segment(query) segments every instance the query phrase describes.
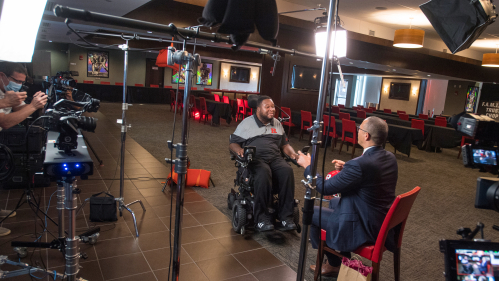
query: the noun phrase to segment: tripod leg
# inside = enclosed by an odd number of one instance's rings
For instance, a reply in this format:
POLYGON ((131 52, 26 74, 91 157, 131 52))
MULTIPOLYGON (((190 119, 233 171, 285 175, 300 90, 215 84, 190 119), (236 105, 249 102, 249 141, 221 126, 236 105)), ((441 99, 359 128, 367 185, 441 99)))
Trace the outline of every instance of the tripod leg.
POLYGON ((127 207, 136 203, 140 203, 141 206, 144 211, 146 211, 146 210, 142 202, 140 201, 142 200, 138 200, 134 201, 125 205, 125 207, 127 207))
MULTIPOLYGON (((123 207, 124 208, 130 212, 133 218, 134 225, 136 233, 136 237, 139 237, 139 234, 137 226, 136 217, 133 211, 125 205, 122 205, 123 207)), ((142 206, 144 209, 145 211, 145 209, 142 204, 142 206)))

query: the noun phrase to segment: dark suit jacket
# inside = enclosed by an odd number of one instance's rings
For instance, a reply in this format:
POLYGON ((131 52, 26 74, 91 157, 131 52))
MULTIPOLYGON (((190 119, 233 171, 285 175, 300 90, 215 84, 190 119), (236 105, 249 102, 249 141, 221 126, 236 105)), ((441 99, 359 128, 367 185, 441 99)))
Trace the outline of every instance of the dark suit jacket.
MULTIPOLYGON (((351 252, 364 244, 374 244, 384 219, 395 198, 395 191, 398 175, 398 168, 395 156, 381 147, 374 147, 367 150, 365 154, 347 162, 341 172, 329 179, 322 185, 322 177, 318 174, 317 183, 317 191, 326 195, 341 193, 341 198, 336 206, 332 207, 334 211, 329 218, 326 226, 321 227, 327 231, 326 244, 330 247, 337 250, 351 252)), ((393 251, 395 246, 393 234, 388 234, 386 245, 389 250, 393 251)), ((310 175, 310 165, 305 171, 305 176, 310 175)))

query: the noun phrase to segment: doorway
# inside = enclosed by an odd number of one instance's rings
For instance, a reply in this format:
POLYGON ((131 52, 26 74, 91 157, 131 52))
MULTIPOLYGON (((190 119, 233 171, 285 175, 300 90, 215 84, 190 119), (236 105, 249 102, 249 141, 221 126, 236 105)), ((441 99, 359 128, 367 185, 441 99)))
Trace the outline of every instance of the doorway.
POLYGON ((146 59, 146 80, 145 87, 150 87, 151 83, 153 85, 159 85, 159 88, 163 88, 164 82, 164 67, 160 67, 156 66, 156 60, 154 59, 146 59))

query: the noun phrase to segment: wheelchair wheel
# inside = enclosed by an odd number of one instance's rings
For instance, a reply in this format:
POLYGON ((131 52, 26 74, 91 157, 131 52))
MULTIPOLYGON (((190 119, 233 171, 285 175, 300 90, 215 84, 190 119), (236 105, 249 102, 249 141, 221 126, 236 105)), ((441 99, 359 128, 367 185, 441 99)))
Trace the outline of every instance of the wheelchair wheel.
POLYGON ((231 193, 228 194, 227 203, 229 211, 230 210, 232 210, 234 205, 234 202, 236 198, 236 194, 231 192, 231 193))
POLYGON ((245 231, 246 219, 247 212, 244 206, 242 206, 240 202, 236 201, 233 206, 233 215, 232 222, 233 230, 237 233, 244 234, 245 231))
POLYGON ((300 216, 300 214, 298 206, 295 206, 293 210, 293 221, 295 224, 297 228, 296 229, 297 233, 301 233, 300 216))

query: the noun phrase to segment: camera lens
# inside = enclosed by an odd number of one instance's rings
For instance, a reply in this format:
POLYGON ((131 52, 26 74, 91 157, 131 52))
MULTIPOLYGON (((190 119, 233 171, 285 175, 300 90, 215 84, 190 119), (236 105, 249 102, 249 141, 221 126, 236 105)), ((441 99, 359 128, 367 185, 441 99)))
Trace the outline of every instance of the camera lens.
POLYGON ((81 116, 79 117, 78 118, 78 122, 77 120, 78 126, 79 128, 85 131, 92 132, 96 129, 96 119, 92 117, 81 116))
POLYGON ((73 79, 61 79, 60 82, 60 84, 64 86, 75 87, 76 85, 76 81, 73 79))

